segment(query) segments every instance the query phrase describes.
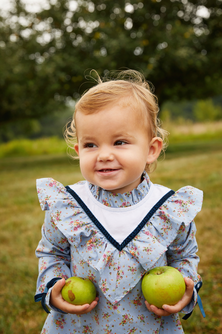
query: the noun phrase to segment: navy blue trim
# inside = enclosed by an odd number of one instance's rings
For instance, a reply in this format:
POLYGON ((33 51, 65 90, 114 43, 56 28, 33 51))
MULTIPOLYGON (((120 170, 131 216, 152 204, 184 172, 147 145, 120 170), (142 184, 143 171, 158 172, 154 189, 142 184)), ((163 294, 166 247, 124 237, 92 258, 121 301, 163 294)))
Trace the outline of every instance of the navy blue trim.
MULTIPOLYGON (((200 309, 202 315, 205 319, 206 316, 202 303, 201 299, 199 295, 197 295, 197 303, 200 309)), ((198 294, 198 292, 202 286, 202 282, 200 280, 195 286, 195 288, 197 292, 198 294)), ((193 311, 187 314, 181 319, 186 320, 191 316, 191 315, 193 311)))
POLYGON ((82 208, 87 215, 90 219, 97 227, 114 247, 120 251, 132 240, 135 238, 135 237, 141 230, 153 215, 161 206, 165 201, 175 193, 172 189, 160 199, 153 207, 143 219, 138 226, 134 229, 132 233, 128 235, 126 239, 120 244, 116 241, 102 225, 93 214, 78 195, 77 193, 68 186, 65 186, 66 190, 70 193, 82 208))
POLYGON ((46 284, 44 292, 36 295, 35 295, 34 299, 36 303, 37 302, 41 301, 42 306, 46 313, 50 313, 50 310, 49 312, 47 305, 46 307, 45 299, 48 291, 57 281, 61 279, 60 277, 56 277, 51 280, 46 284))

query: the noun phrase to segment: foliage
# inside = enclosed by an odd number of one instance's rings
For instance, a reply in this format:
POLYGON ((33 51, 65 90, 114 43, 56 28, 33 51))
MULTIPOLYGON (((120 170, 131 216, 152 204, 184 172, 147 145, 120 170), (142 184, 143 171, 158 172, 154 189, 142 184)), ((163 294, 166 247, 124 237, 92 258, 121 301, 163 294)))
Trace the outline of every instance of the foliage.
POLYGON ((193 111, 196 101, 187 101, 183 101, 175 102, 171 101, 167 101, 163 103, 161 110, 161 119, 165 121, 166 120, 177 121, 185 122, 185 120, 195 121, 193 111))
POLYGON ((218 105, 219 106, 215 106, 210 98, 206 100, 199 100, 196 104, 194 108, 194 115, 197 121, 203 122, 206 121, 213 121, 217 120, 222 119, 222 107, 218 105))
POLYGON ((218 96, 211 99, 204 99, 189 101, 185 100, 177 102, 169 101, 164 102, 161 109, 161 119, 164 120, 179 121, 183 123, 189 120, 193 122, 207 122, 211 121, 211 122, 222 119, 222 96, 218 96))
POLYGON ((73 108, 65 108, 58 111, 52 111, 51 114, 47 114, 43 116, 38 119, 22 119, 2 124, 0 134, 0 143, 6 142, 19 139, 32 139, 44 137, 51 137, 55 136, 61 138, 63 137, 65 126, 69 122, 73 115, 73 108))
POLYGON ((67 149, 67 146, 64 140, 62 140, 56 137, 53 137, 49 138, 44 138, 33 140, 26 139, 14 140, 8 142, 1 145, 0 156, 0 158, 5 157, 12 157, 31 156, 42 155, 57 154, 66 153, 67 149))
POLYGON ((102 0, 78 1, 64 0, 46 0, 45 6, 41 11, 36 13, 27 11, 26 6, 19 0, 14 0, 15 5, 8 17, 1 15, 0 20, 0 55, 1 59, 0 68, 1 73, 0 84, 0 108, 1 122, 7 122, 17 119, 36 118, 61 108, 71 100, 78 98, 83 91, 94 84, 94 80, 84 83, 84 76, 93 68, 97 70, 100 75, 110 75, 110 71, 123 68, 132 68, 143 72, 147 79, 154 84, 156 93, 161 103, 166 100, 174 100, 200 98, 205 98, 220 94, 222 85, 221 75, 222 27, 222 0, 153 0, 149 1, 141 0, 118 1, 102 0))

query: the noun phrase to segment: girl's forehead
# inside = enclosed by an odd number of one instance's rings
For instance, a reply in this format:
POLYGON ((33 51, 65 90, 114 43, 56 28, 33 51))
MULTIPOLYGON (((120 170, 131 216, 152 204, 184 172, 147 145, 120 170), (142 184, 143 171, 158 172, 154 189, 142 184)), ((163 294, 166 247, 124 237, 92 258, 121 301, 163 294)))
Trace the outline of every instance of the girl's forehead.
POLYGON ((81 116, 90 116, 85 118, 85 120, 88 124, 88 121, 93 123, 95 118, 97 120, 101 117, 109 117, 109 111, 117 109, 118 111, 117 116, 121 115, 120 119, 125 116, 124 122, 127 122, 129 117, 134 119, 135 125, 141 127, 145 127, 148 132, 152 126, 152 122, 151 118, 149 114, 149 110, 145 104, 141 99, 137 99, 134 95, 125 94, 127 95, 122 96, 117 99, 110 101, 105 99, 104 95, 104 100, 96 101, 88 100, 87 103, 77 104, 75 115, 75 121, 76 131, 80 130, 80 126, 84 128, 84 124, 80 120, 80 118, 83 119, 81 116), (132 112, 127 115, 126 110, 131 110, 132 112))
POLYGON ((136 105, 129 100, 125 99, 121 99, 113 103, 109 103, 109 104, 99 108, 90 110, 76 110, 75 113, 75 119, 78 123, 78 119, 83 118, 90 120, 91 119, 101 117, 111 118, 114 112, 116 114, 117 118, 117 119, 121 119, 122 117, 127 116, 131 118, 142 120, 143 122, 149 119, 149 114, 146 109, 144 105, 136 105))
POLYGON ((143 101, 139 99, 137 99, 133 96, 127 95, 123 96, 119 96, 114 99, 110 101, 110 100, 106 99, 106 97, 104 94, 104 99, 97 101, 86 101, 89 103, 83 103, 77 104, 77 107, 75 111, 75 117, 80 113, 87 115, 93 115, 99 113, 101 114, 106 112, 106 111, 116 107, 121 109, 122 111, 126 108, 131 108, 135 114, 136 115, 140 115, 140 117, 142 116, 147 119, 149 118, 149 111, 147 107, 143 101))
POLYGON ((149 132, 150 128, 148 119, 145 119, 144 112, 137 108, 133 108, 130 104, 126 103, 120 103, 103 109, 95 113, 89 113, 85 114, 80 111, 77 112, 76 117, 76 129, 78 134, 83 134, 87 132, 98 132, 102 131, 106 128, 108 132, 117 132, 121 133, 122 130, 129 131, 136 131, 137 129, 144 130, 149 132))

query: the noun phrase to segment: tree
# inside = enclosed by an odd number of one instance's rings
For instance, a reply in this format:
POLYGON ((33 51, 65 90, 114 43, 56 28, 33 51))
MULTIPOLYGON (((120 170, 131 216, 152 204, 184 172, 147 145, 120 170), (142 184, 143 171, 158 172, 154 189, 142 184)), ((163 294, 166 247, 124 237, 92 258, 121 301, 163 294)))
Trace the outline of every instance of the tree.
POLYGON ((111 70, 129 68, 141 71, 154 86, 161 105, 162 101, 212 97, 221 94, 222 80, 221 54, 222 50, 222 0, 216 0, 127 0, 92 0, 88 1, 82 0, 48 0, 46 7, 37 13, 29 12, 20 0, 15 0, 15 5, 8 18, 2 15, 0 19, 0 31, 2 38, 0 46, 1 65, 0 92, 1 96, 0 103, 1 122, 33 117, 37 118, 44 114, 63 108, 66 103, 79 97, 82 92, 94 84, 93 79, 86 84, 85 75, 92 69, 96 69, 100 75, 109 74, 111 70))

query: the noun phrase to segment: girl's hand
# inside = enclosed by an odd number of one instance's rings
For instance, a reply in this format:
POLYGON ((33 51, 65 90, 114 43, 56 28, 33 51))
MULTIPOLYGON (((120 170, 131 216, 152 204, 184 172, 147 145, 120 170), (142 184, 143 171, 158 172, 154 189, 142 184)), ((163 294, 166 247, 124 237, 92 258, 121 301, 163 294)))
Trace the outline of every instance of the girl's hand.
POLYGON ((69 303, 62 298, 61 291, 63 287, 65 284, 65 280, 64 278, 56 282, 52 289, 50 297, 50 304, 55 307, 67 313, 76 314, 78 315, 87 313, 91 312, 93 308, 97 305, 98 301, 98 297, 90 304, 78 305, 74 305, 69 303))
POLYGON ((194 286, 194 282, 190 279, 186 277, 184 278, 186 285, 186 290, 181 300, 176 304, 172 306, 168 305, 163 305, 162 309, 160 309, 153 305, 151 305, 146 301, 145 300, 145 304, 147 308, 149 311, 154 313, 158 316, 168 316, 174 313, 177 313, 181 311, 184 307, 190 303, 192 299, 194 286))

